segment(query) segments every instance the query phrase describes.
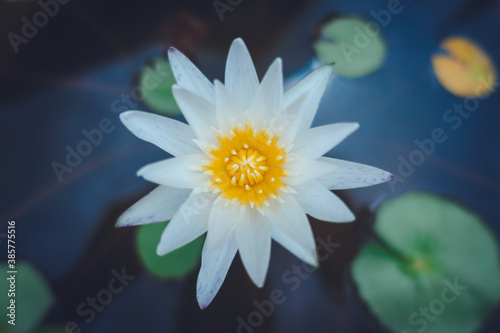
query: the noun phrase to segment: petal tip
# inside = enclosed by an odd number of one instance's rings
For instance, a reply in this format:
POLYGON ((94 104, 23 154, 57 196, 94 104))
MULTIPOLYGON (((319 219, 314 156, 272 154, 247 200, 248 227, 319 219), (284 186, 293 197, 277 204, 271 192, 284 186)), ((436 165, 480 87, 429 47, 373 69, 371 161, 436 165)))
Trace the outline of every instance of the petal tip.
POLYGON ((319 262, 317 257, 317 253, 314 249, 313 255, 306 258, 304 260, 305 263, 313 267, 318 268, 319 266, 319 262))
POLYGON ((220 88, 225 85, 219 80, 218 79, 214 79, 214 85, 216 88, 220 88))
POLYGON ((395 176, 391 173, 386 171, 383 171, 381 177, 381 182, 384 182, 384 178, 386 183, 387 182, 389 182, 393 180, 395 176))
POLYGON ((136 112, 137 111, 127 111, 120 113, 119 116, 120 121, 125 124, 129 119, 129 118, 132 114, 136 112))
POLYGON ((257 286, 259 288, 263 288, 263 287, 265 283, 265 279, 261 280, 263 281, 253 281, 256 287, 257 286))
POLYGON ((317 268, 319 267, 319 263, 317 259, 315 257, 314 260, 313 260, 306 262, 308 264, 313 267, 317 268))
POLYGON ((118 220, 115 224, 114 226, 115 228, 119 228, 122 227, 127 226, 124 222, 119 219, 118 220))
POLYGON ((147 166, 145 166, 141 168, 136 172, 136 176, 138 177, 142 177, 144 173, 144 171, 146 167, 147 166))
POLYGON ((184 89, 180 86, 178 84, 174 84, 173 86, 172 84, 172 90, 174 94, 178 92, 179 91, 183 91, 184 89))
POLYGON ((161 245, 161 243, 159 244, 158 245, 156 249, 156 253, 158 256, 162 256, 166 254, 166 252, 162 249, 160 245, 161 245))
POLYGON ((343 222, 348 222, 346 223, 353 222, 356 220, 356 217, 352 211, 346 206, 346 207, 348 211, 346 215, 347 215, 346 218, 341 221, 343 222))
POLYGON ((207 301, 203 299, 199 296, 198 295, 197 300, 198 304, 201 310, 203 310, 207 308, 210 303, 210 301, 207 302, 207 301))
POLYGON ((263 288, 266 279, 268 266, 267 266, 265 270, 265 272, 256 272, 254 271, 252 275, 247 271, 250 277, 250 278, 256 287, 261 288, 263 288))
POLYGON ((239 38, 234 39, 232 43, 232 44, 236 44, 245 45, 245 44, 242 38, 241 37, 237 37, 239 38))

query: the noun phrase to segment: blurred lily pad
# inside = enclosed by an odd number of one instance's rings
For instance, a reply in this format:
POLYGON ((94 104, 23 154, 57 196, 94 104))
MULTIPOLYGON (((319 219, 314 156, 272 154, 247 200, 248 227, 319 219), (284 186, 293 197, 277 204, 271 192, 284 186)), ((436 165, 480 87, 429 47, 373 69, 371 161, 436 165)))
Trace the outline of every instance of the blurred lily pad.
POLYGON ((498 303, 500 296, 500 271, 499 250, 497 242, 480 217, 456 203, 434 195, 414 191, 387 202, 378 210, 374 229, 383 243, 370 243, 364 247, 353 262, 351 269, 361 297, 382 323, 397 332, 415 332, 442 333, 472 332, 479 328, 498 303))
POLYGON ((434 71, 439 81, 444 88, 454 95, 461 97, 478 97, 486 95, 490 93, 494 90, 497 79, 497 75, 492 62, 486 53, 471 41, 460 37, 452 37, 443 41, 440 46, 446 53, 435 55, 431 58, 434 71))
POLYGON ((336 63, 332 70, 339 75, 349 77, 360 77, 365 76, 377 70, 382 65, 385 58, 386 51, 386 47, 380 33, 380 28, 376 22, 368 22, 360 18, 352 17, 345 17, 341 18, 335 18, 325 23, 321 29, 320 37, 313 45, 315 51, 319 59, 325 64, 336 63))
POLYGON ((152 109, 157 112, 169 116, 175 116, 180 114, 181 112, 172 94, 172 85, 176 83, 170 64, 167 59, 161 58, 157 58, 151 63, 153 64, 144 67, 139 76, 139 87, 145 103, 152 109))
POLYGON ((0 264, 0 270, 3 276, 0 280, 0 290, 2 290, 2 296, 0 299, 0 307, 6 312, 1 316, 0 323, 0 332, 21 333, 32 332, 41 322, 54 302, 53 296, 49 286, 42 274, 35 269, 29 262, 18 261, 15 268, 16 274, 7 273, 8 269, 7 264, 0 264), (14 318, 7 315, 12 313, 15 314, 15 326, 7 323, 14 318), (15 300, 15 311, 7 309, 11 304, 11 300, 15 300), (7 280, 13 275, 15 275, 15 279, 7 280))
POLYGON ((167 224, 165 221, 160 223, 156 223, 144 225, 140 227, 137 233, 137 246, 139 255, 143 263, 148 270, 155 275, 162 278, 176 278, 184 276, 193 270, 198 263, 201 257, 201 253, 204 242, 204 236, 199 237, 188 244, 164 256, 160 256, 156 253, 156 249, 161 237, 161 235, 167 224))

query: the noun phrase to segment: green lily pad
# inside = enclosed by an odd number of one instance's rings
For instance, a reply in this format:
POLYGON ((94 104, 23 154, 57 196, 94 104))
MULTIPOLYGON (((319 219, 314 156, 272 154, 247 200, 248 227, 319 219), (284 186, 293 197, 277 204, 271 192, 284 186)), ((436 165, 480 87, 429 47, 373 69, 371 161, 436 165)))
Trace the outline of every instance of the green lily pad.
POLYGON ((53 296, 49 286, 45 279, 29 262, 18 261, 14 270, 18 273, 12 274, 6 272, 11 270, 4 264, 0 264, 0 271, 3 272, 0 281, 1 298, 0 299, 0 308, 4 309, 4 314, 0 318, 0 332, 20 333, 31 332, 40 324, 54 302, 53 296), (8 323, 12 318, 5 314, 13 312, 6 307, 11 306, 11 300, 15 300, 15 326, 8 323), (7 280, 11 275, 15 275, 15 287, 13 288, 10 282, 14 280, 7 280), (15 290, 13 297, 9 297, 8 292, 13 289, 15 290))
POLYGON ((156 58, 151 66, 146 66, 141 72, 139 78, 139 88, 144 101, 150 108, 159 113, 169 116, 175 116, 180 114, 181 112, 172 94, 172 87, 176 82, 170 64, 167 59, 161 58, 156 58))
POLYGON ((370 243, 364 247, 352 263, 351 271, 361 297, 381 322, 393 330, 399 332, 455 333, 460 332, 472 332, 479 328, 495 307, 500 299, 500 262, 498 243, 480 217, 456 203, 434 195, 417 192, 413 192, 387 202, 377 212, 374 230, 383 243, 370 243))
POLYGON ((144 225, 140 227, 137 233, 137 247, 139 255, 144 265, 153 274, 162 278, 177 278, 182 277, 192 271, 199 262, 204 242, 204 236, 201 236, 182 247, 164 256, 160 256, 156 253, 156 249, 161 237, 161 235, 167 224, 165 221, 160 223, 156 223, 144 225))
POLYGON ((385 43, 380 34, 380 26, 374 21, 368 22, 360 18, 350 17, 336 18, 324 24, 321 30, 321 38, 314 43, 313 47, 318 57, 323 63, 328 64, 335 63, 333 70, 336 74, 347 77, 360 77, 365 76, 375 71, 382 66, 385 58, 386 50, 385 43))

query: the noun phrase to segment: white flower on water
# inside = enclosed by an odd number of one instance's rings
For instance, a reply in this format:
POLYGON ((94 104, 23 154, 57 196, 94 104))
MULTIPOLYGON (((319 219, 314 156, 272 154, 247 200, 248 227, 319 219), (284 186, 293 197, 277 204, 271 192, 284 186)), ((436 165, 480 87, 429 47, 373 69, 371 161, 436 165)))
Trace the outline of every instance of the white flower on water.
POLYGON ((119 218, 117 226, 128 226, 170 220, 157 247, 158 255, 164 255, 188 243, 207 232, 197 284, 197 297, 201 308, 205 308, 212 300, 221 286, 237 251, 251 279, 259 287, 263 287, 270 259, 272 238, 308 264, 317 266, 315 242, 306 214, 323 221, 334 222, 349 222, 355 219, 354 215, 336 195, 329 191, 369 186, 390 180, 393 175, 373 167, 323 156, 359 127, 357 123, 340 123, 310 128, 331 73, 331 66, 324 66, 315 70, 285 93, 283 89, 282 61, 278 58, 271 65, 260 83, 247 48, 240 38, 232 43, 227 60, 224 84, 216 80, 213 85, 178 49, 170 49, 168 55, 177 83, 173 88, 173 94, 189 125, 169 118, 138 111, 123 112, 120 116, 125 126, 138 137, 154 144, 175 157, 143 166, 137 174, 159 186, 129 209, 119 218))

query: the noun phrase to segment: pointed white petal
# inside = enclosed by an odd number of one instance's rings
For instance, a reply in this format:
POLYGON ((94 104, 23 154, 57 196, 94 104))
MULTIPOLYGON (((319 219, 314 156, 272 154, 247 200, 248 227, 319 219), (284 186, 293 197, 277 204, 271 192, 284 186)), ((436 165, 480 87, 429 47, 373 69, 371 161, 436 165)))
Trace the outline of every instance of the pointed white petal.
POLYGON ((255 123, 258 128, 261 125, 264 119, 269 118, 281 111, 283 107, 283 83, 282 62, 280 58, 277 58, 271 65, 265 75, 257 91, 249 109, 249 116, 255 123))
POLYGON ((280 135, 279 143, 289 147, 294 141, 297 133, 303 122, 303 118, 308 108, 307 100, 309 94, 305 93, 281 111, 267 118, 268 127, 272 132, 280 135))
POLYGON ((171 65, 174 75, 178 84, 185 89, 199 96, 212 104, 215 102, 215 97, 214 88, 211 83, 192 62, 179 51, 172 47, 168 52, 169 61, 171 65))
POLYGON ((147 180, 158 184, 172 187, 192 189, 206 183, 210 180, 209 176, 205 175, 199 169, 206 157, 204 154, 193 154, 167 159, 161 161, 149 164, 138 170, 137 175, 141 176, 147 180))
POLYGON ((211 128, 216 125, 216 113, 214 104, 210 103, 193 93, 179 86, 175 85, 172 88, 173 94, 178 105, 186 119, 191 126, 193 131, 199 139, 205 142, 212 143, 216 142, 215 136, 211 128))
POLYGON ((299 202, 306 213, 317 219, 330 222, 350 222, 355 220, 355 217, 349 209, 338 197, 317 181, 312 180, 294 187, 297 192, 296 197, 298 202, 299 202))
POLYGON ((240 256, 247 272, 254 283, 258 287, 263 287, 269 264, 271 247, 271 225, 266 219, 253 209, 248 210, 243 219, 238 225, 235 230, 240 256))
POLYGON ((315 159, 321 156, 331 150, 359 127, 359 123, 335 123, 308 129, 302 132, 300 136, 296 138, 292 152, 308 158, 315 159))
POLYGON ((286 92, 284 98, 284 106, 286 107, 306 92, 310 92, 308 101, 309 109, 302 125, 300 130, 309 129, 311 125, 326 87, 332 71, 332 66, 328 65, 325 65, 318 68, 309 74, 286 92))
POLYGON ((383 170, 370 166, 358 163, 331 158, 322 157, 317 160, 328 164, 335 168, 333 172, 326 175, 323 175, 317 178, 317 181, 327 188, 332 190, 349 189, 369 186, 374 185, 392 180, 393 175, 383 170))
POLYGON ((293 186, 298 185, 309 180, 324 176, 330 174, 336 170, 336 166, 330 164, 323 161, 319 159, 315 160, 303 157, 299 155, 293 154, 288 155, 289 160, 283 164, 283 168, 289 173, 289 176, 283 178, 284 182, 288 185, 292 185, 293 186))
POLYGON ((180 208, 179 210, 170 221, 162 234, 161 239, 157 247, 157 255, 164 255, 181 247, 192 241, 207 231, 207 224, 209 212, 214 200, 214 195, 207 193, 202 193, 198 194, 191 194, 184 204, 180 208))
POLYGON ((317 254, 315 248, 315 244, 314 239, 308 237, 309 245, 305 246, 295 241, 291 238, 287 236, 273 225, 271 230, 272 238, 296 256, 303 261, 312 266, 317 267, 318 265, 317 254))
POLYGON ((193 142, 195 135, 189 125, 166 117, 150 113, 138 111, 128 111, 120 114, 120 118, 123 124, 135 135, 139 138, 154 144, 174 156, 189 154, 200 153, 199 149, 193 142))
POLYGON ((246 46, 241 38, 237 38, 233 42, 230 48, 226 64, 225 75, 225 85, 235 99, 243 110, 247 110, 258 88, 259 84, 258 78, 255 69, 254 65, 246 46))
POLYGON ((214 248, 220 246, 229 236, 234 229, 240 222, 243 218, 245 211, 242 211, 240 204, 230 204, 226 206, 226 202, 224 200, 214 204, 210 212, 208 226, 207 242, 209 247, 214 248))
POLYGON ((237 244, 233 233, 224 244, 216 248, 209 248, 206 241, 203 249, 202 256, 201 266, 197 282, 197 298, 200 308, 203 309, 207 307, 213 299, 219 290, 226 276, 237 250, 237 244))
POLYGON ((245 115, 243 110, 240 106, 221 82, 216 80, 215 82, 216 98, 216 117, 218 128, 225 132, 227 132, 233 129, 234 125, 240 123, 244 123, 245 119, 245 115))
POLYGON ((117 227, 139 225, 170 220, 189 196, 191 190, 172 188, 164 186, 159 186, 154 190, 152 191, 125 211, 118 219, 116 226, 117 227))
POLYGON ((314 244, 314 240, 311 228, 305 212, 293 196, 288 194, 282 194, 281 196, 285 203, 275 201, 270 206, 265 209, 265 213, 270 223, 290 239, 306 248, 310 249, 311 244, 314 244))

